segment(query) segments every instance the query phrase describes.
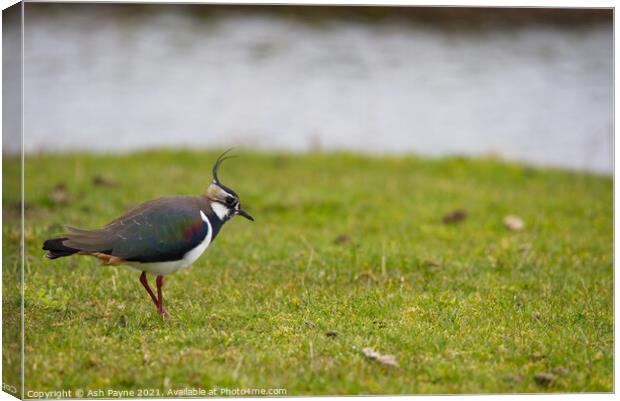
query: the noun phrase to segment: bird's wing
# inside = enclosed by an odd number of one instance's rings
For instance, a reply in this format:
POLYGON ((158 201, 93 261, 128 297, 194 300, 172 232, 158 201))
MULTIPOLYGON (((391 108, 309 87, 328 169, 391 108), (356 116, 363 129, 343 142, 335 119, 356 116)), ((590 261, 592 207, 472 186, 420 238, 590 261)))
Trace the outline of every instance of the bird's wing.
POLYGON ((210 227, 201 217, 200 209, 190 202, 171 202, 162 200, 148 202, 133 209, 101 229, 93 230, 82 230, 74 228, 69 228, 68 239, 63 242, 66 246, 88 252, 98 252, 113 256, 125 261, 148 262, 159 262, 177 260, 181 259, 188 251, 200 244, 208 234, 210 227))

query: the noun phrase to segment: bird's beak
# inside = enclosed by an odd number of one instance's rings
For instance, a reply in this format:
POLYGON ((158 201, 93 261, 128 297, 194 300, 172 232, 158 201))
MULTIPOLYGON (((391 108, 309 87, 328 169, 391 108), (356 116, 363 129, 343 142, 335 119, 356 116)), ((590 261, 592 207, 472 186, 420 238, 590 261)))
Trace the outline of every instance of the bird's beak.
POLYGON ((236 213, 244 217, 249 220, 254 221, 254 218, 248 213, 242 209, 241 210, 240 208, 236 210, 236 213))

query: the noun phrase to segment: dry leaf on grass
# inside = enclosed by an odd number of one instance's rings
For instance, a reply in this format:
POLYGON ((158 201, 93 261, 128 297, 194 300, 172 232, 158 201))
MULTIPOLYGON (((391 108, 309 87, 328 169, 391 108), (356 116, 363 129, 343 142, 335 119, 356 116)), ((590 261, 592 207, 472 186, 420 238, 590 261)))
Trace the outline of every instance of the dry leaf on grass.
POLYGON ((464 221, 467 217, 467 211, 464 209, 457 209, 443 216, 442 221, 446 224, 452 224, 464 221))
POLYGON ((541 372, 543 373, 539 373, 534 376, 534 381, 538 384, 542 386, 548 386, 553 383, 555 379, 555 375, 545 372, 541 372))
POLYGON ((351 242, 351 237, 345 234, 341 234, 336 237, 333 242, 335 244, 345 244, 351 242))
POLYGON ((519 231, 524 229, 525 225, 523 221, 520 217, 513 215, 509 215, 504 218, 504 224, 506 228, 512 231, 519 231))
POLYGON ((378 280, 374 273, 371 271, 366 271, 357 275, 354 279, 355 281, 362 280, 363 280, 367 282, 378 282, 378 280))
POLYGON ((69 194, 66 185, 63 183, 58 183, 54 188, 52 192, 51 197, 54 203, 59 204, 67 204, 69 201, 69 194))
POLYGON ((382 365, 392 367, 399 368, 399 365, 394 356, 390 355, 385 355, 381 354, 373 349, 369 347, 362 349, 363 354, 370 360, 375 360, 382 364, 382 365))
POLYGON ((316 324, 308 320, 304 320, 305 325, 309 328, 312 329, 316 328, 316 324))
POLYGON ((117 181, 114 179, 110 177, 102 175, 95 175, 92 180, 94 186, 102 186, 113 187, 118 185, 117 181))

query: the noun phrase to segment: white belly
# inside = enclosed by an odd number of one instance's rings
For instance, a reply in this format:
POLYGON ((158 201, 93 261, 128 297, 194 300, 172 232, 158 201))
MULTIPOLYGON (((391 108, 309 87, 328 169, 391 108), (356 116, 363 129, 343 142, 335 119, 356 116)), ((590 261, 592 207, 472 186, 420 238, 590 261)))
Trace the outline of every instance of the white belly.
POLYGON ((173 261, 147 263, 134 262, 128 263, 129 266, 137 270, 146 272, 155 275, 166 275, 186 268, 192 265, 208 247, 212 239, 212 227, 209 221, 202 211, 200 211, 202 220, 208 225, 208 233, 200 244, 186 253, 181 260, 173 261))

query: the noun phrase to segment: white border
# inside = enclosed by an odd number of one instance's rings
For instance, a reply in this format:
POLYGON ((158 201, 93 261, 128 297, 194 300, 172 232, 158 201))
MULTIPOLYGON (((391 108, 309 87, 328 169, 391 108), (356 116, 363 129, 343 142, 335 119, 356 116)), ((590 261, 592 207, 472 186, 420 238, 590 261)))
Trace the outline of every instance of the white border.
MULTIPOLYGON (((191 4, 280 4, 301 5, 305 4, 322 5, 372 5, 385 6, 394 5, 417 6, 470 7, 528 7, 571 8, 615 8, 617 2, 608 0, 573 1, 565 0, 547 0, 543 1, 529 0, 514 1, 508 0, 500 2, 489 0, 468 1, 464 0, 438 1, 429 0, 425 1, 403 0, 377 0, 365 2, 349 0, 340 0, 336 1, 322 0, 307 1, 301 0, 291 0, 284 2, 261 0, 234 1, 216 0, 205 1, 193 0, 143 0, 121 1, 67 0, 61 2, 86 3, 168 3, 191 4)), ((569 398, 574 399, 609 399, 611 394, 593 394, 549 394, 483 395, 445 396, 377 396, 376 399, 396 399, 403 400, 423 397, 441 401, 455 398, 471 400, 487 400, 506 399, 518 401, 522 400, 557 399, 569 398)), ((619 242, 615 235, 618 224, 615 213, 620 203, 617 196, 615 182, 616 165, 614 163, 614 354, 617 355, 619 339, 615 324, 616 313, 619 309, 620 303, 615 295, 618 287, 615 272, 616 251, 619 242)), ((615 79, 617 66, 615 62, 615 57, 617 53, 618 39, 616 30, 614 30, 614 156, 620 145, 615 141, 615 118, 616 114, 615 97, 619 85, 615 79)), ((351 397, 286 397, 298 399, 329 400, 336 398, 353 398, 351 397)), ((0 8, 4 9, 18 2, 14 0, 0 0, 0 8)), ((6 393, 0 391, 0 401, 7 400, 14 400, 15 398, 6 393)), ((617 387, 617 380, 614 359, 614 391, 617 387)), ((254 401, 264 400, 266 398, 243 398, 243 400, 254 401)), ((28 2, 47 2, 44 0, 28 0, 28 2)), ((1 18, 0 20, 0 51, 1 47, 1 18)), ((2 92, 2 83, 0 78, 0 95, 2 92)), ((3 369, 0 363, 0 376, 3 369)), ((2 320, 0 310, 0 329, 2 320)), ((2 72, 2 67, 0 62, 0 75, 2 72)), ((0 163, 0 175, 3 168, 0 163)), ((0 277, 0 295, 1 293, 1 275, 0 277)), ((616 20, 614 11, 614 28, 616 20)), ((3 191, 0 187, 0 198, 3 191)), ((0 259, 3 252, 0 248, 0 259)), ((22 114, 22 130, 24 123, 22 114)), ((22 53, 23 51, 23 36, 22 38, 22 53)), ((23 180, 22 182, 22 197, 23 195, 23 180)), ((2 218, 0 214, 0 224, 2 218)))

